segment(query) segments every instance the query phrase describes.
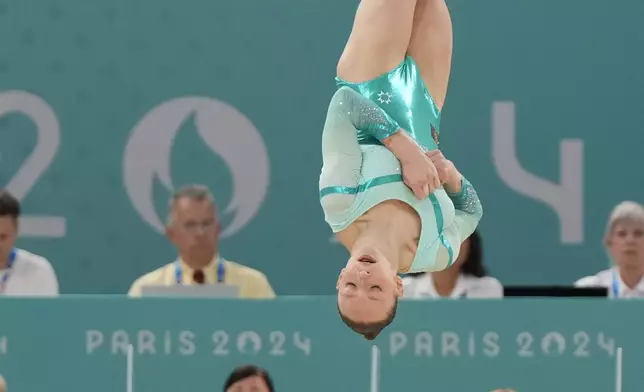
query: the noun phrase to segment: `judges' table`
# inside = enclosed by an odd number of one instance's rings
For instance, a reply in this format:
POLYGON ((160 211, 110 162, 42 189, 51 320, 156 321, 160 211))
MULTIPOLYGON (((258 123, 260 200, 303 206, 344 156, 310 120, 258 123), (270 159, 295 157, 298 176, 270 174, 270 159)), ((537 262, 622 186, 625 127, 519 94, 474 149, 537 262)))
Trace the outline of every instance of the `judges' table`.
POLYGON ((0 372, 6 379, 12 391, 76 391, 113 392, 125 389, 127 346, 134 346, 134 391, 219 391, 228 372, 237 365, 251 363, 266 367, 274 377, 280 392, 370 391, 371 345, 376 343, 381 353, 379 392, 428 390, 445 391, 487 391, 496 387, 511 386, 523 392, 564 391, 614 391, 616 347, 624 347, 624 390, 633 390, 644 381, 638 364, 644 363, 643 313, 640 301, 578 300, 535 300, 402 302, 395 322, 376 341, 368 342, 347 329, 338 318, 334 297, 298 297, 264 301, 192 299, 129 299, 122 297, 71 297, 55 299, 0 299, 0 372))

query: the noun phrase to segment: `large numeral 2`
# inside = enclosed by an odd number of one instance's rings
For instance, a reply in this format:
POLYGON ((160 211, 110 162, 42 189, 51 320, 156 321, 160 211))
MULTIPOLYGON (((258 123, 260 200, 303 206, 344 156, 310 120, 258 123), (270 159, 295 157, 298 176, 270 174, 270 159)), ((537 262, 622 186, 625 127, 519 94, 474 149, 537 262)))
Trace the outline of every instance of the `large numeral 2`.
MULTIPOLYGON (((52 163, 58 150, 60 142, 60 127, 59 122, 52 108, 41 98, 33 94, 21 91, 0 92, 0 117, 13 112, 18 112, 27 116, 35 123, 37 130, 37 140, 35 148, 12 179, 6 184, 6 189, 19 199, 23 199, 32 189, 36 183, 52 163)), ((23 215, 20 221, 20 235, 24 237, 64 237, 66 232, 66 219, 62 217, 39 215, 23 215)))

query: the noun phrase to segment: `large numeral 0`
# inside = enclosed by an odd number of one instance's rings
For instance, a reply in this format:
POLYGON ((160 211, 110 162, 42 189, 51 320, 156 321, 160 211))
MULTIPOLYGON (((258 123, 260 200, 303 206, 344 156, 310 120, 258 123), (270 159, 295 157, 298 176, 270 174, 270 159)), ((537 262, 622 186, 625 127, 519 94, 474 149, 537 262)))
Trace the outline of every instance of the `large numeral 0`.
MULTIPOLYGON (((27 116, 35 123, 37 130, 37 140, 35 148, 12 179, 6 184, 6 189, 19 199, 24 199, 51 164, 58 150, 60 142, 60 128, 58 120, 52 108, 41 98, 33 94, 21 91, 0 92, 0 118, 11 112, 18 112, 27 116)), ((20 235, 27 237, 64 237, 66 230, 66 219, 62 217, 35 215, 23 215, 20 221, 20 235)))

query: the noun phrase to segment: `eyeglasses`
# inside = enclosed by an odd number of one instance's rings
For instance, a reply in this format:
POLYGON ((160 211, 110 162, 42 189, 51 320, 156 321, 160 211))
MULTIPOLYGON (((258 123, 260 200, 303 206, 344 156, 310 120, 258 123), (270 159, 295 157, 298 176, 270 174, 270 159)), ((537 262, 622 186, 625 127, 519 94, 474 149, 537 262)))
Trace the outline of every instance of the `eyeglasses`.
POLYGON ((190 233, 195 233, 201 231, 207 231, 215 227, 215 220, 209 220, 200 222, 192 221, 188 221, 181 224, 182 229, 190 233))

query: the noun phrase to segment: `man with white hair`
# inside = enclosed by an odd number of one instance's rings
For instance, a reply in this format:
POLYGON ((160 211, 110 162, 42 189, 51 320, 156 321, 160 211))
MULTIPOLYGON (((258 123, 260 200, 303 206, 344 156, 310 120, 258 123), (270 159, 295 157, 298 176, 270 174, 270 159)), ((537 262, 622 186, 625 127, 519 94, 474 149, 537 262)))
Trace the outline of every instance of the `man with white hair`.
POLYGON ((624 201, 615 207, 610 216, 607 226, 604 241, 609 256, 614 265, 611 269, 604 270, 593 276, 585 277, 575 282, 575 287, 604 287, 608 289, 609 297, 616 298, 644 298, 644 205, 631 201, 624 201))

